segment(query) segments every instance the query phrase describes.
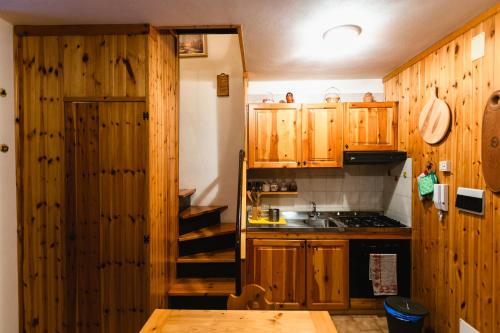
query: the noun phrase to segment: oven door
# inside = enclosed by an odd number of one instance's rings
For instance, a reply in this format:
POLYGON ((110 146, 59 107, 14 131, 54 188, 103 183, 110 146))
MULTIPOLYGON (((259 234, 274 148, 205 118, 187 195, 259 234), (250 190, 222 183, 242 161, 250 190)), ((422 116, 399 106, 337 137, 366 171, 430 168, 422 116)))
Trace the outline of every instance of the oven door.
POLYGON ((351 298, 364 298, 387 297, 385 296, 374 296, 372 282, 369 278, 369 261, 371 253, 378 254, 397 254, 397 268, 398 296, 410 297, 411 285, 411 240, 350 240, 349 247, 350 251, 349 256, 349 285, 351 298))

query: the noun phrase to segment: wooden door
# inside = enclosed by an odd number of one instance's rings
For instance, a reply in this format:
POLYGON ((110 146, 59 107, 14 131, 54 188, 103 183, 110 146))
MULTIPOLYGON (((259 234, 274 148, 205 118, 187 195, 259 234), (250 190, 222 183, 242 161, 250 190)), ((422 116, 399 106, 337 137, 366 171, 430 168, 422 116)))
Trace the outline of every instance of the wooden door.
POLYGON ((313 240, 307 242, 307 265, 306 269, 307 273, 307 305, 308 309, 318 310, 349 309, 349 289, 348 278, 349 274, 348 267, 348 240, 313 240))
POLYGON ((304 104, 302 107, 302 167, 342 167, 343 153, 342 141, 343 133, 343 116, 341 104, 327 103, 320 104, 304 104))
POLYGON ((78 326, 78 332, 138 332, 147 317, 147 270, 146 263, 147 229, 146 222, 147 125, 143 118, 145 102, 107 102, 103 103, 65 103, 67 157, 66 161, 67 187, 66 211, 67 215, 67 263, 69 268, 67 275, 68 321, 78 326))
POLYGON ((347 103, 345 112, 344 123, 344 150, 349 151, 397 150, 398 125, 397 102, 374 102, 372 103, 347 103))
POLYGON ((266 298, 271 301, 279 303, 281 308, 290 309, 296 309, 305 307, 305 241, 301 240, 266 240, 256 239, 251 242, 248 261, 249 259, 247 282, 249 284, 254 283, 263 287, 266 291, 266 298))
POLYGON ((300 133, 301 129, 300 104, 295 104, 278 103, 276 104, 251 104, 249 107, 249 130, 248 134, 249 140, 249 168, 275 168, 288 167, 292 168, 300 166, 301 156, 301 137, 300 133))

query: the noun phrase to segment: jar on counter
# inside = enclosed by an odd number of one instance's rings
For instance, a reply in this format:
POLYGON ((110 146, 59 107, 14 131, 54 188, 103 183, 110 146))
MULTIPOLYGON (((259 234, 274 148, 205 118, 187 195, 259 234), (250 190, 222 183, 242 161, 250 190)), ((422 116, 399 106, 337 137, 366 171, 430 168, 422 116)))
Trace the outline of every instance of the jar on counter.
POLYGON ((270 191, 273 192, 277 192, 279 189, 279 184, 277 180, 273 180, 270 185, 270 191))
POLYGON ((298 190, 297 183, 296 184, 295 180, 292 180, 289 184, 288 190, 291 192, 296 192, 298 190))
POLYGON ((279 190, 282 192, 287 192, 288 190, 288 184, 284 179, 280 184, 279 190))
POLYGON ((267 192, 271 191, 271 187, 269 182, 265 181, 262 185, 262 190, 263 192, 267 192))

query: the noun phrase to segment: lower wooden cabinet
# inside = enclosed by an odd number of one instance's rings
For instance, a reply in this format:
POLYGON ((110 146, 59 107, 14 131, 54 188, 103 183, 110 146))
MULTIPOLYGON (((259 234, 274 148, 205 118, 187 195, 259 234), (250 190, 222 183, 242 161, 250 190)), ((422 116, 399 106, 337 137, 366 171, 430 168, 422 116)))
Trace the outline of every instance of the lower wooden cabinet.
POLYGON ((307 248, 306 271, 307 277, 306 281, 307 289, 307 309, 322 310, 345 309, 349 308, 348 259, 348 240, 313 240, 307 242, 307 248))
POLYGON ((247 278, 247 283, 254 283, 263 287, 266 291, 266 298, 271 301, 279 303, 281 308, 288 309, 297 309, 305 307, 306 303, 305 296, 305 240, 266 240, 256 239, 251 241, 251 247, 248 259, 247 278))
POLYGON ((263 287, 267 293, 266 297, 271 301, 279 303, 282 308, 289 309, 298 309, 302 308, 328 310, 347 309, 349 305, 348 266, 348 240, 287 240, 265 239, 254 239, 249 241, 247 275, 247 283, 254 283, 263 287))

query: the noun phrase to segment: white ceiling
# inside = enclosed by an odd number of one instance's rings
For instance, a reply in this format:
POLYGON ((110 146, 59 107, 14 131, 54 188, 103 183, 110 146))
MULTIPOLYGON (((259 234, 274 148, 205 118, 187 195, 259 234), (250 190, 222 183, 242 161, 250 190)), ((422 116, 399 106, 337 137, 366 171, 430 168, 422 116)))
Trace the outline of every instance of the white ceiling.
POLYGON ((15 24, 93 24, 116 23, 150 23, 154 25, 190 25, 239 24, 243 25, 247 69, 257 79, 333 79, 380 78, 391 70, 498 2, 497 0, 195 0, 0 0, 0 16, 15 24), (347 48, 340 45, 327 47, 320 37, 327 28, 342 24, 358 24, 364 29, 357 46, 347 48))

